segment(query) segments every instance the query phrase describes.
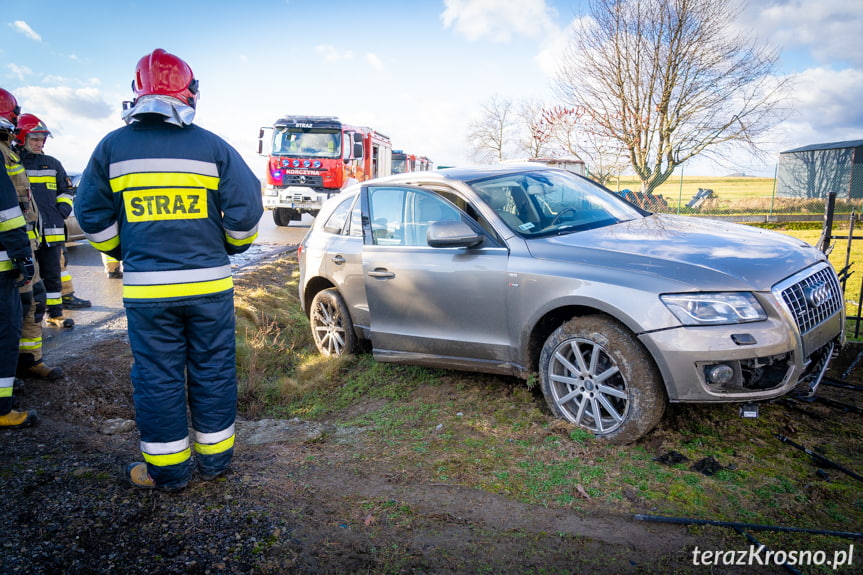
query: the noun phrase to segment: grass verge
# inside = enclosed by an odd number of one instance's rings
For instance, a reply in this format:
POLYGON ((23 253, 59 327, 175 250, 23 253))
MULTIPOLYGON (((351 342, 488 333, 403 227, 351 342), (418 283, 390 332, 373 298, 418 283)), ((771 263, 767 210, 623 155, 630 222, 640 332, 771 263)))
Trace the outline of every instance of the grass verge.
MULTIPOLYGON (((863 523, 863 483, 835 470, 818 469, 809 455, 782 443, 775 434, 785 436, 862 475, 860 459, 863 430, 861 415, 817 403, 782 400, 762 404, 759 419, 740 419, 737 405, 672 405, 655 431, 631 446, 615 447, 596 440, 589 434, 551 417, 538 391, 513 378, 377 363, 368 354, 328 360, 317 355, 296 296, 296 261, 291 253, 237 278, 239 371, 241 376, 241 411, 249 418, 272 417, 320 421, 356 431, 349 460, 339 464, 376 469, 394 481, 434 484, 457 484, 552 508, 571 508, 594 514, 633 513, 790 526, 821 530, 858 531, 863 523), (713 464, 711 476, 691 469, 701 461, 713 464), (665 463, 657 459, 675 452, 681 461, 665 463)), ((792 543, 826 550, 847 548, 847 541, 828 537, 765 533, 760 538, 768 545, 781 537, 782 547, 789 550, 792 543)), ((822 386, 818 394, 847 403, 861 403, 855 392, 822 386)))

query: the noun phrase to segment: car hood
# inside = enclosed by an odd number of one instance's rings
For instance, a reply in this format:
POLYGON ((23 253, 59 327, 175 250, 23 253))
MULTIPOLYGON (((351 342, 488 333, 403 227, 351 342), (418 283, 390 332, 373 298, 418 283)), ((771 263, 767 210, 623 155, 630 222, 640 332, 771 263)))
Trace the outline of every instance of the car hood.
POLYGON ((658 276, 678 282, 680 290, 770 290, 774 284, 804 268, 826 259, 822 252, 802 241, 783 234, 743 225, 685 216, 653 215, 600 228, 527 241, 529 252, 536 258, 578 263, 658 276))

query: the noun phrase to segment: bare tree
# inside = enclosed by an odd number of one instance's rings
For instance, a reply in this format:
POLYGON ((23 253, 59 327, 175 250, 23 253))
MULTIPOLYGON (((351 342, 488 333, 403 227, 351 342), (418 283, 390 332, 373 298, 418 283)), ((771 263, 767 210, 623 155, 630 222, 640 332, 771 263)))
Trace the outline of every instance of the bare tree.
POLYGON ((625 151, 620 142, 591 129, 591 125, 585 121, 586 111, 579 107, 554 106, 543 110, 544 121, 552 126, 552 139, 563 155, 580 159, 586 162, 589 176, 602 185, 607 185, 611 178, 620 175, 627 165, 625 151))
POLYGON ((678 165, 699 154, 728 149, 727 144, 740 144, 754 154, 761 152, 756 139, 782 119, 781 95, 788 82, 772 76, 778 55, 776 51, 760 45, 755 38, 733 30, 732 23, 742 10, 738 0, 590 0, 588 18, 573 27, 573 37, 556 80, 556 89, 567 105, 583 107, 588 113, 592 133, 621 142, 629 162, 642 183, 642 191, 649 193, 667 179, 678 165))
POLYGON ((470 124, 468 132, 468 142, 472 149, 476 159, 485 162, 502 161, 505 157, 507 148, 512 145, 517 136, 514 134, 517 130, 516 119, 511 100, 497 96, 493 96, 488 103, 482 106, 482 115, 480 119, 470 124))
POLYGON ((522 138, 519 146, 528 158, 539 158, 548 155, 556 155, 551 148, 554 136, 554 118, 548 115, 542 105, 532 101, 523 101, 519 111, 519 124, 522 128, 522 138))

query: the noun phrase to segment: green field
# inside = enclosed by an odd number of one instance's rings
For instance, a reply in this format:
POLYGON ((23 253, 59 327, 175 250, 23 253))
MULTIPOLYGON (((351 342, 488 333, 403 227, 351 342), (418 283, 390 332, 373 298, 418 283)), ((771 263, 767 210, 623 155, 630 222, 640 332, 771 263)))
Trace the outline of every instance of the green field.
MULTIPOLYGON (((728 199, 772 198, 774 191, 775 178, 744 177, 721 177, 683 176, 682 181, 680 177, 673 176, 656 190, 654 194, 661 194, 670 202, 682 197, 684 205, 701 188, 714 190, 714 193, 728 199)), ((618 180, 611 180, 607 186, 616 192, 625 189, 639 191, 641 186, 640 180, 633 177, 622 177, 618 180)))
MULTIPOLYGON (((824 214, 825 200, 821 198, 783 198, 775 196, 775 178, 685 176, 672 178, 654 191, 653 196, 634 201, 650 212, 678 213, 689 215, 805 215, 809 216, 824 214), (688 205, 700 188, 714 191, 712 197, 692 207, 688 205)), ((613 191, 629 190, 633 192, 640 192, 640 182, 632 176, 613 180, 606 185, 613 191)), ((853 210, 859 213, 862 205, 860 200, 847 201, 836 200, 836 213, 847 214, 853 210)))
MULTIPOLYGON (((668 211, 694 215, 779 214, 823 215, 826 203, 823 199, 805 200, 773 198, 775 178, 683 176, 682 183, 680 178, 673 178, 658 188, 654 195, 662 195, 668 203, 668 211), (716 197, 703 205, 697 210, 688 210, 684 206, 700 188, 713 189, 716 197)), ((848 214, 852 209, 857 213, 861 212, 859 203, 837 202, 837 215, 835 219, 832 235, 841 236, 830 240, 833 247, 829 258, 837 272, 850 265, 845 290, 846 310, 848 317, 860 316, 859 296, 863 279, 863 241, 847 239, 850 228, 848 214)), ((821 221, 802 224, 790 223, 779 225, 764 225, 782 233, 789 234, 815 246, 821 235, 821 221)), ((608 187, 615 191, 626 189, 636 191, 640 189, 640 182, 632 177, 610 182, 608 187)), ((849 337, 858 340, 863 338, 863 333, 854 333, 854 325, 849 321, 849 337)), ((852 236, 863 239, 863 230, 855 229, 852 236)))

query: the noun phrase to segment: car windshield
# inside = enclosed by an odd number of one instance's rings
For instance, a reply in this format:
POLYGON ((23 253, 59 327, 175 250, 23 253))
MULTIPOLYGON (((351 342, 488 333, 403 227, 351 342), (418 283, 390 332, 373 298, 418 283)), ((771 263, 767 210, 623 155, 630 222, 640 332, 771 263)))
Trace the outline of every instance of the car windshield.
POLYGON ((565 233, 606 226, 644 216, 640 211, 605 189, 587 180, 564 171, 536 171, 510 174, 468 182, 480 197, 484 200, 511 229, 524 236, 531 237, 565 233))
POLYGON ((324 131, 298 128, 280 127, 274 131, 272 152, 274 155, 333 158, 339 158, 341 154, 340 133, 332 130, 324 131))

